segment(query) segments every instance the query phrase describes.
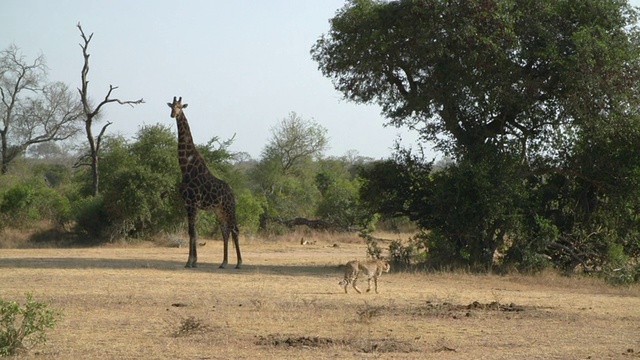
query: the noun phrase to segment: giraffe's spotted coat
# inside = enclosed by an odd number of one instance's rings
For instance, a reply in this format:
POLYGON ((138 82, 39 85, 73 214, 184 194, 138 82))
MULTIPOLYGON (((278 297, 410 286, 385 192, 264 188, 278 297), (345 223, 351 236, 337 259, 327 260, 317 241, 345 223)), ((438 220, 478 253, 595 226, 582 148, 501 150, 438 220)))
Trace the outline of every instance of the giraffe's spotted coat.
POLYGON ((180 193, 185 203, 188 218, 189 238, 189 256, 186 267, 197 267, 197 256, 196 241, 197 235, 195 223, 198 209, 212 209, 216 215, 221 227, 224 244, 224 258, 220 267, 225 267, 228 262, 228 244, 229 234, 233 239, 237 256, 237 269, 241 265, 242 261, 238 237, 239 233, 236 216, 236 207, 235 198, 232 190, 226 182, 214 176, 207 167, 204 159, 199 153, 195 147, 187 119, 183 111, 187 104, 182 104, 182 97, 178 100, 174 97, 173 102, 168 104, 171 109, 171 117, 176 119, 178 130, 178 158, 182 176, 182 180, 180 188, 180 193))

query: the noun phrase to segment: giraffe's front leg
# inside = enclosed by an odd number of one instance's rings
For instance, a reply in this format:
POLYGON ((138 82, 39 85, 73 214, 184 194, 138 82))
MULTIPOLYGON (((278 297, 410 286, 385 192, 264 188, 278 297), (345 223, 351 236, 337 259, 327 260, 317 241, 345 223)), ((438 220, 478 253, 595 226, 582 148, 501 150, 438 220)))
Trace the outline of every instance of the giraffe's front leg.
POLYGON ((187 268, 196 268, 197 266, 197 254, 196 245, 195 241, 194 241, 190 239, 189 250, 189 255, 188 260, 185 266, 187 268))
POLYGON ((188 222, 189 244, 189 255, 188 260, 185 266, 187 268, 197 268, 197 253, 196 242, 197 234, 195 220, 196 222, 197 208, 187 207, 188 218, 188 222))
MULTIPOLYGON (((228 263, 228 254, 229 240, 229 236, 231 231, 227 222, 222 226, 223 248, 223 261, 219 268, 225 268, 228 263)), ((241 257, 238 264, 235 268, 239 268, 241 260, 241 257)), ((233 238, 235 239, 233 240, 237 242, 237 236, 233 238)))

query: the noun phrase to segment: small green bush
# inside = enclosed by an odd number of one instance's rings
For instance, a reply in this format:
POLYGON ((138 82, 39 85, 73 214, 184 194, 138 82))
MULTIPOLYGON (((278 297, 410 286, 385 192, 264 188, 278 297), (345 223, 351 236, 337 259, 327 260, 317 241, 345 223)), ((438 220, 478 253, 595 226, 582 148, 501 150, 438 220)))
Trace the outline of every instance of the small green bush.
POLYGON ((267 201, 262 197, 254 196, 248 189, 242 189, 236 192, 237 206, 237 219, 241 228, 241 232, 247 234, 254 234, 258 231, 260 222, 260 217, 263 212, 263 204, 267 201))
POLYGON ((72 216, 76 223, 77 230, 89 236, 94 240, 100 238, 107 227, 110 225, 108 217, 104 208, 104 202, 101 196, 89 197, 77 200, 72 206, 72 216))
POLYGON ((49 308, 49 304, 35 301, 32 294, 26 293, 26 302, 23 307, 17 301, 8 301, 0 298, 0 356, 8 356, 13 355, 22 350, 24 350, 41 343, 46 343, 46 329, 52 329, 57 322, 61 314, 57 311, 49 308))
POLYGON ((376 239, 370 235, 370 230, 362 230, 359 234, 359 236, 365 239, 367 243, 367 257, 374 259, 382 259, 382 249, 379 245, 377 239, 376 239))
POLYGON ((37 208, 33 206, 35 192, 32 186, 28 184, 17 184, 6 191, 3 195, 2 202, 0 206, 0 215, 8 222, 15 224, 24 225, 30 220, 36 220, 39 216, 37 212, 37 208))
POLYGON ((28 227, 41 220, 49 220, 58 225, 62 225, 70 220, 71 207, 68 199, 56 190, 47 186, 41 179, 31 178, 7 188, 0 193, 0 218, 3 223, 9 224, 13 227, 17 228, 28 227))
POLYGON ((404 244, 399 240, 392 240, 389 246, 389 252, 391 260, 397 265, 407 266, 411 265, 413 259, 416 254, 415 246, 412 243, 404 244))

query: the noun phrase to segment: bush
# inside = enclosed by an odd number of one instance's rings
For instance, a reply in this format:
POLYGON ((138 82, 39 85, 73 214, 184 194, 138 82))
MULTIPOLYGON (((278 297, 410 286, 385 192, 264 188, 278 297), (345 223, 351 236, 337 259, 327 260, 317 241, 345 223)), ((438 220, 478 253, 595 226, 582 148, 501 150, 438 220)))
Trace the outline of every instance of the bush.
POLYGON ((397 265, 407 266, 411 265, 411 264, 416 252, 413 244, 409 243, 405 245, 399 240, 392 240, 389 246, 389 251, 391 260, 397 265))
POLYGON ((71 220, 71 207, 69 199, 54 189, 45 187, 40 189, 37 194, 36 204, 39 211, 40 216, 52 221, 58 226, 62 227, 66 223, 71 220))
POLYGON ((377 240, 371 236, 369 230, 364 230, 359 233, 359 236, 365 239, 367 243, 367 257, 374 259, 382 259, 382 249, 379 245, 377 240))
MULTIPOLYGON (((348 228, 353 226, 366 227, 371 217, 368 211, 361 205, 358 197, 358 193, 360 185, 358 181, 350 181, 349 179, 339 178, 334 180, 328 185, 324 186, 322 193, 322 199, 318 205, 316 213, 320 218, 324 219, 333 224, 338 225, 343 228, 348 228)), ((322 178, 321 175, 316 178, 322 178)))
POLYGON ((616 244, 610 244, 607 254, 607 262, 603 268, 604 279, 608 282, 615 285, 629 285, 638 281, 638 270, 640 269, 640 265, 630 266, 629 257, 625 254, 623 246, 616 244))
POLYGON ((129 167, 120 169, 110 176, 108 186, 105 186, 102 194, 105 212, 112 226, 110 228, 111 236, 115 238, 140 238, 167 230, 183 219, 184 204, 178 198, 176 187, 177 178, 166 174, 155 173, 146 165, 133 165, 129 167))
POLYGON ((252 195, 250 191, 245 189, 242 189, 236 193, 237 209, 237 221, 241 228, 241 232, 252 234, 258 231, 260 221, 260 217, 263 212, 262 204, 266 201, 262 198, 252 195))
POLYGON ((19 225, 23 225, 27 223, 29 219, 33 219, 38 217, 34 207, 31 206, 34 200, 34 191, 32 187, 27 184, 19 184, 12 187, 4 193, 0 207, 0 213, 7 222, 19 225))
POLYGON ((26 182, 16 184, 6 189, 0 196, 0 217, 2 223, 11 224, 12 227, 27 227, 41 220, 48 220, 53 222, 57 225, 61 225, 70 220, 70 205, 67 198, 54 189, 47 187, 41 179, 27 179, 26 182))
POLYGON ((57 311, 49 308, 48 304, 33 300, 32 294, 26 293, 26 303, 21 307, 19 303, 14 301, 7 301, 0 298, 0 356, 8 356, 13 355, 22 350, 24 350, 41 343, 46 343, 46 329, 52 329, 57 322, 61 314, 57 311))
POLYGON ((90 197, 78 200, 73 205, 73 217, 76 222, 76 226, 77 230, 86 234, 93 238, 94 240, 100 238, 109 224, 107 216, 104 207, 104 202, 102 196, 90 197))

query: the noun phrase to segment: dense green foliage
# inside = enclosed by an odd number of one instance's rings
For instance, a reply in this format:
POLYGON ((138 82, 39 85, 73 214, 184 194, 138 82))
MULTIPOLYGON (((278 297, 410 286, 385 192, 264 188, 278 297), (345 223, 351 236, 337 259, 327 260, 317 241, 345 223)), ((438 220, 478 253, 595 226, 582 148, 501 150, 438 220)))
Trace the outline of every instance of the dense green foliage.
MULTIPOLYGON (((162 125, 142 126, 133 139, 128 140, 120 136, 104 138, 101 153, 101 193, 97 196, 91 196, 91 174, 88 168, 74 170, 65 165, 25 158, 20 176, 6 175, 0 178, 0 218, 4 226, 26 229, 48 221, 59 229, 59 236, 75 233, 81 241, 89 243, 122 239, 151 239, 157 234, 183 232, 186 227, 186 213, 178 189, 181 178, 177 160, 177 137, 171 128, 162 125)), ((196 145, 214 174, 229 183, 234 191, 237 203, 237 216, 242 234, 250 234, 259 231, 289 231, 275 221, 303 216, 312 219, 316 217, 342 228, 363 224, 371 217, 359 204, 358 194, 359 182, 348 159, 323 159, 321 153, 326 145, 325 130, 315 123, 305 121, 293 114, 280 124, 290 130, 290 136, 279 136, 265 146, 264 157, 258 162, 235 162, 235 155, 227 150, 234 140, 220 141, 214 137, 205 145, 196 145), (302 139, 307 146, 301 146, 294 139, 302 139)), ((219 229, 214 212, 199 212, 198 231, 205 236, 217 236, 219 229)))
POLYGON ((286 220, 297 217, 312 218, 319 218, 326 221, 334 227, 344 229, 354 226, 364 226, 368 221, 367 211, 360 205, 358 197, 359 182, 352 171, 353 166, 346 158, 322 158, 327 145, 326 129, 314 122, 306 120, 293 112, 272 129, 272 135, 262 153, 262 158, 248 173, 255 194, 263 199, 260 226, 262 230, 282 231, 279 226, 286 220))
POLYGON ((392 125, 412 127, 454 161, 439 172, 430 172, 430 163, 403 153, 364 172, 363 198, 380 212, 393 216, 411 216, 426 233, 413 240, 429 250, 429 260, 440 265, 456 263, 485 268, 502 263, 534 270, 545 266, 544 258, 567 270, 579 264, 587 271, 624 272, 629 258, 638 259, 638 198, 640 131, 637 83, 640 78, 640 48, 636 11, 623 0, 556 1, 552 0, 520 2, 505 0, 451 2, 438 0, 408 0, 394 1, 352 0, 331 20, 331 30, 317 41, 311 55, 346 98, 359 103, 378 103, 392 125))
POLYGON ((179 169, 175 156, 177 145, 176 137, 167 127, 159 126, 147 126, 140 129, 134 143, 128 144, 121 138, 110 139, 105 144, 103 150, 104 154, 101 160, 102 182, 102 196, 104 203, 105 212, 112 226, 110 236, 119 237, 133 235, 139 237, 148 232, 157 232, 180 221, 183 216, 180 210, 182 204, 177 191, 180 175, 179 169))
POLYGON ((4 176, 3 186, 0 189, 0 228, 7 226, 28 228, 35 221, 43 219, 50 219, 55 227, 60 227, 71 218, 71 207, 69 199, 58 192, 49 187, 43 179, 44 178, 36 177, 29 179, 22 179, 10 176, 4 176))

